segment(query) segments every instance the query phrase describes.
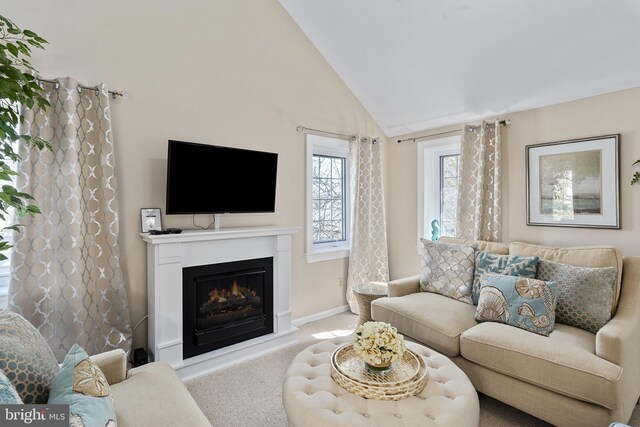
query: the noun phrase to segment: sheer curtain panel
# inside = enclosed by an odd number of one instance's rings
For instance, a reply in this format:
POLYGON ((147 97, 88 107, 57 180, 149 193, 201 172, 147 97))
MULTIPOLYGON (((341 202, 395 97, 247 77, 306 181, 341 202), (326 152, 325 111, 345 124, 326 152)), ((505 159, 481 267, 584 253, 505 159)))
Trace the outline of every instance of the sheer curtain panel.
POLYGON ((457 208, 457 237, 472 240, 502 241, 502 180, 500 123, 497 119, 494 123, 483 122, 478 126, 464 125, 462 133, 459 169, 459 184, 457 208))
POLYGON ((74 343, 79 343, 90 355, 120 347, 129 352, 131 344, 131 331, 127 298, 119 257, 119 230, 117 188, 108 91, 105 84, 98 85, 98 91, 81 88, 78 82, 70 78, 57 79, 58 84, 44 83, 50 105, 46 112, 38 108, 24 109, 25 119, 21 133, 39 136, 51 142, 53 149, 39 151, 22 146, 19 151, 21 158, 16 188, 33 195, 43 214, 25 218, 21 232, 14 235, 14 247, 11 259, 11 277, 9 289, 9 308, 21 314, 37 327, 47 340, 60 362, 74 343))
POLYGON ((351 145, 353 188, 352 192, 353 226, 346 295, 351 311, 357 314, 359 310, 353 294, 353 288, 358 284, 373 281, 388 281, 389 277, 383 179, 381 151, 381 143, 366 137, 356 139, 351 145))

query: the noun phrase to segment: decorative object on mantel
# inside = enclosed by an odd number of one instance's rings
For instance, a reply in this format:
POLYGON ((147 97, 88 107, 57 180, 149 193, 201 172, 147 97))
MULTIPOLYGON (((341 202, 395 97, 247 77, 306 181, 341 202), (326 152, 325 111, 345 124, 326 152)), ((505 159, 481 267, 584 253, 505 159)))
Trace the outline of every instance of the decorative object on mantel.
POLYGON ((162 231, 162 223, 161 212, 160 208, 141 208, 141 229, 144 234, 151 231, 162 231))
POLYGON ((331 359, 331 376, 337 384, 349 392, 368 399, 396 401, 416 395, 424 389, 427 381, 427 367, 422 357, 408 349, 403 353, 402 357, 395 362, 393 369, 384 374, 375 373, 366 368, 354 349, 354 344, 349 343, 338 348, 333 353, 331 359))
POLYGON ((403 336, 398 333, 397 329, 388 323, 371 321, 358 326, 355 331, 355 341, 353 345, 353 350, 365 363, 367 369, 374 372, 384 372, 389 370, 394 361, 401 360, 402 356, 406 349, 403 336))
POLYGON ((526 146, 527 182, 527 225, 602 228, 620 229, 619 214, 619 174, 618 161, 619 134, 594 137, 531 145, 526 146))
MULTIPOLYGON (((640 172, 635 172, 631 181, 631 185, 635 184, 639 182, 640 182, 640 172)), ((634 162, 633 165, 640 163, 640 159, 634 162)))

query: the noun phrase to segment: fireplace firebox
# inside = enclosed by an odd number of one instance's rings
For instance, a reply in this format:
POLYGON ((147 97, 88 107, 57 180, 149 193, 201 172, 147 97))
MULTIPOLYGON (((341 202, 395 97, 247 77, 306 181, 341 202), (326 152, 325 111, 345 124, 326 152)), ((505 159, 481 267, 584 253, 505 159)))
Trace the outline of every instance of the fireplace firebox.
POLYGON ((267 334, 273 333, 273 257, 230 262, 183 268, 183 358, 185 359, 267 334))

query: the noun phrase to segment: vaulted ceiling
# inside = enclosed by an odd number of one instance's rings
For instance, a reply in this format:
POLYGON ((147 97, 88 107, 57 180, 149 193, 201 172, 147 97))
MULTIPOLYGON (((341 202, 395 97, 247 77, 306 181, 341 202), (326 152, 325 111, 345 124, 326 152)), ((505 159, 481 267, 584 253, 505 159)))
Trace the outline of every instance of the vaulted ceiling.
POLYGON ((640 86, 640 0, 351 0, 279 0, 284 7, 386 133, 390 136, 550 105, 627 88, 640 86))

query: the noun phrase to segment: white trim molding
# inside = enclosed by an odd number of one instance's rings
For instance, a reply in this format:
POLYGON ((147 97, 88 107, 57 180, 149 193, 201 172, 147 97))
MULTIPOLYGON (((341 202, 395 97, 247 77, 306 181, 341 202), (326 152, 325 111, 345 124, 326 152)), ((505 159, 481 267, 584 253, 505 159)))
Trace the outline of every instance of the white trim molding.
POLYGON ((350 171, 351 167, 350 150, 350 144, 348 140, 306 133, 306 210, 305 214, 306 222, 305 238, 306 246, 306 258, 308 263, 316 262, 349 257, 351 237, 351 194, 350 171), (344 202, 343 211, 346 240, 339 242, 318 243, 314 244, 313 239, 312 197, 313 191, 313 155, 321 155, 344 158, 345 162, 344 181, 344 202))
POLYGON ((345 312, 349 311, 349 305, 345 304, 345 305, 310 315, 299 318, 292 321, 293 326, 298 327, 311 322, 319 320, 339 314, 345 312))

